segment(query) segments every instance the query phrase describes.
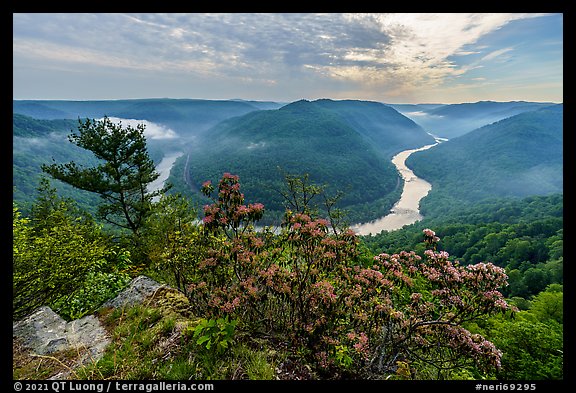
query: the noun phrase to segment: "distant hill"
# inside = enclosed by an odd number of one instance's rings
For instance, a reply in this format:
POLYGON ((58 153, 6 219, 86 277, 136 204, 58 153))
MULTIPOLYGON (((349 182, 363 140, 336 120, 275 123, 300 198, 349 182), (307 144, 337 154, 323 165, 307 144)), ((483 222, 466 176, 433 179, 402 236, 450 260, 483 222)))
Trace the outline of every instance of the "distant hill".
POLYGON ((422 200, 422 214, 441 214, 441 208, 449 209, 454 208, 457 204, 474 202, 493 197, 521 197, 533 195, 545 195, 563 192, 563 105, 559 104, 519 114, 480 128, 428 150, 412 154, 407 161, 407 165, 419 176, 430 182, 433 188, 429 195, 422 200))
MULTIPOLYGON (((41 171, 40 165, 54 160, 61 162, 91 160, 91 154, 76 147, 67 141, 67 135, 78 127, 78 118, 99 118, 106 115, 112 118, 145 120, 176 131, 176 138, 148 140, 150 156, 158 163, 164 155, 176 151, 191 151, 176 162, 170 181, 186 191, 197 190, 199 184, 208 179, 215 181, 225 172, 234 172, 240 175, 247 195, 268 205, 269 210, 283 211, 277 190, 283 186, 283 173, 296 174, 310 173, 313 182, 330 185, 330 192, 343 191, 342 207, 350 208, 357 219, 368 219, 385 213, 400 196, 401 181, 390 159, 396 152, 434 142, 432 138, 418 125, 389 106, 377 102, 320 100, 312 102, 303 100, 289 104, 261 101, 228 100, 224 101, 173 99, 139 99, 134 100, 72 101, 48 100, 13 100, 14 174, 15 200, 28 204, 33 200, 41 171), (190 165, 184 168, 186 158, 190 165)), ((74 190, 64 187, 64 196, 77 196, 74 190)))
POLYGON ((181 158, 174 167, 170 181, 178 185, 177 190, 196 189, 207 179, 216 182, 225 171, 239 175, 247 200, 263 203, 279 217, 283 211, 282 199, 278 192, 283 185, 282 173, 295 174, 309 173, 312 180, 320 184, 328 184, 331 192, 341 190, 345 193, 340 206, 354 213, 353 219, 372 219, 387 212, 400 195, 400 177, 389 159, 393 152, 433 142, 433 138, 413 122, 393 109, 382 104, 362 101, 302 100, 287 105, 279 109, 254 112, 224 121, 206 132, 206 136, 195 148, 191 148, 189 156, 181 158), (181 177, 185 173, 189 173, 188 186, 182 184, 181 177))
MULTIPOLYGON (((77 129, 78 120, 40 120, 17 114, 13 114, 13 195, 13 200, 17 202, 22 211, 26 212, 36 199, 40 176, 44 175, 41 169, 41 164, 51 164, 53 159, 60 163, 72 161, 82 164, 91 166, 96 164, 96 160, 90 152, 80 148, 69 142, 67 137, 71 130, 77 129)), ((67 184, 51 179, 51 183, 59 192, 61 196, 73 198, 85 207, 93 207, 99 203, 99 198, 93 194, 75 189, 67 184)))
POLYGON ((420 126, 391 107, 381 103, 368 101, 344 100, 338 101, 322 99, 313 102, 322 107, 334 111, 358 132, 370 141, 375 148, 383 153, 388 158, 403 150, 420 147, 426 144, 430 144, 435 142, 434 138, 425 132, 420 126))
MULTIPOLYGON (((448 135, 451 140, 427 151, 413 154, 408 161, 415 173, 433 184, 433 191, 421 202, 424 215, 440 205, 448 208, 494 196, 519 196, 562 192, 562 121, 563 105, 525 102, 480 102, 468 104, 385 104, 367 101, 322 99, 314 101, 303 100, 287 104, 264 101, 163 99, 141 99, 136 100, 85 101, 13 101, 13 168, 14 200, 29 202, 34 198, 41 164, 50 162, 53 156, 57 162, 80 161, 90 162, 92 155, 68 142, 66 136, 78 126, 78 118, 99 118, 105 115, 126 119, 145 120, 174 129, 178 135, 172 139, 149 139, 149 153, 157 164, 164 155, 179 151, 185 152, 172 169, 169 181, 175 184, 174 190, 191 194, 200 203, 204 203, 197 191, 201 183, 209 179, 216 182, 225 171, 240 175, 243 189, 249 201, 264 203, 277 219, 283 210, 278 189, 283 186, 283 173, 296 174, 309 173, 313 182, 329 185, 329 192, 344 191, 340 206, 351 211, 350 220, 356 223, 384 215, 400 196, 402 182, 390 159, 397 152, 426 145, 435 141, 424 129, 441 136, 448 135), (457 137, 467 127, 476 123, 488 122, 500 117, 504 118, 457 137), (441 119, 445 134, 425 127, 441 119), (424 119, 436 119, 429 124, 424 119)), ((91 206, 94 202, 82 194, 81 199, 91 206)), ((76 195, 69 188, 64 196, 76 195)))
POLYGON ((40 120, 31 118, 31 117, 14 113, 13 116, 13 136, 26 137, 44 137, 54 132, 62 132, 76 128, 79 122, 72 120, 61 119, 55 120, 40 120))
POLYGON ((413 120, 427 131, 435 135, 450 139, 464 134, 481 127, 506 118, 525 112, 541 109, 548 106, 554 105, 554 103, 544 102, 536 102, 516 101, 506 102, 481 101, 473 103, 468 103, 441 105, 394 105, 394 107, 405 115, 413 120))
POLYGON ((181 135, 200 134, 221 121, 231 117, 243 115, 250 112, 263 109, 279 108, 282 104, 268 102, 225 100, 177 99, 157 98, 158 99, 99 100, 91 101, 45 100, 13 100, 13 112, 44 120, 61 119, 100 118, 104 116, 151 121, 172 128, 181 135))
POLYGON ((407 113, 421 111, 427 111, 441 107, 448 104, 433 103, 425 104, 394 104, 388 103, 387 105, 395 109, 401 113, 407 113))

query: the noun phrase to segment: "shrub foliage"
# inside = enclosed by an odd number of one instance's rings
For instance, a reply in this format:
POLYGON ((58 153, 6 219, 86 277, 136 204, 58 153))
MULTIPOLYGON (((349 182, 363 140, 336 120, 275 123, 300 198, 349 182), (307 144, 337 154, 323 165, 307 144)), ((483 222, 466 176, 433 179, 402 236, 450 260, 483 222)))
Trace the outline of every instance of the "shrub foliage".
POLYGON ((320 371, 332 376, 353 373, 372 377, 395 376, 444 378, 452 370, 471 365, 487 371, 500 367, 501 352, 481 335, 469 333, 462 324, 488 315, 511 310, 498 289, 508 284, 504 270, 488 262, 463 267, 448 260, 448 253, 435 251, 439 240, 430 229, 423 231, 427 250, 422 258, 413 251, 378 255, 367 265, 361 257, 358 237, 349 229, 337 228, 331 225, 332 220, 319 217, 304 203, 291 205, 300 207, 300 211, 287 210, 282 228, 276 234, 268 229, 256 232, 255 225, 264 213, 264 205, 257 203, 245 203, 238 176, 226 173, 215 188, 210 181, 203 184, 202 191, 214 201, 204 207, 203 242, 206 252, 188 271, 189 276, 186 291, 197 314, 211 319, 226 318, 240 321, 239 327, 283 338, 320 371))

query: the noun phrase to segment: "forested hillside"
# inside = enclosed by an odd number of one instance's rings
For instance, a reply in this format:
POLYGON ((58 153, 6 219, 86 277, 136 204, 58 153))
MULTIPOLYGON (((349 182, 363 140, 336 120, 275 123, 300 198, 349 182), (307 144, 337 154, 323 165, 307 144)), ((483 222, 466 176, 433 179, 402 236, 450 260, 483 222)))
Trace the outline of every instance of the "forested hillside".
POLYGON ((549 196, 533 196, 522 199, 495 199, 491 201, 477 204, 469 208, 454 210, 436 218, 428 218, 397 231, 383 232, 378 235, 364 237, 365 242, 373 253, 397 253, 404 249, 419 249, 421 229, 428 227, 434 227, 436 234, 442 239, 437 248, 445 251, 463 264, 472 264, 482 262, 491 262, 504 268, 509 276, 510 286, 503 289, 503 293, 511 297, 517 296, 525 298, 529 298, 544 290, 548 284, 563 284, 563 194, 554 194, 549 196))
MULTIPOLYGON (((75 158, 80 164, 92 158, 68 142, 67 136, 77 129, 79 119, 98 119, 104 116, 115 117, 120 120, 133 119, 152 122, 149 127, 155 126, 163 132, 168 131, 176 136, 170 139, 148 138, 148 147, 153 160, 158 164, 166 152, 182 151, 187 144, 193 143, 195 137, 224 119, 263 109, 276 108, 282 104, 267 102, 228 100, 147 99, 129 100, 76 101, 58 100, 13 100, 13 176, 14 200, 19 201, 22 209, 26 212, 36 195, 41 173, 40 164, 50 164, 53 158, 56 162, 63 162, 75 158)), ((96 205, 97 198, 60 183, 55 183, 60 192, 77 200, 85 207, 96 205)))
POLYGON ((439 145, 432 149, 412 154, 406 162, 416 175, 425 179, 432 184, 432 191, 421 202, 421 211, 424 216, 435 216, 448 213, 457 207, 475 203, 487 198, 502 197, 522 197, 532 195, 542 195, 563 192, 563 105, 556 105, 539 110, 523 113, 480 128, 472 132, 439 145))
POLYGON ((407 117, 398 114, 396 110, 389 106, 377 102, 349 100, 342 100, 338 101, 324 99, 315 101, 315 104, 332 111, 341 117, 352 127, 371 142, 374 147, 388 158, 403 150, 420 147, 434 142, 434 138, 426 133, 421 127, 407 117))
POLYGON ((283 199, 280 193, 285 174, 294 175, 309 174, 312 181, 321 184, 326 184, 329 193, 343 192, 339 206, 349 211, 349 219, 356 221, 367 221, 375 218, 387 211, 399 197, 401 189, 401 180, 396 170, 389 160, 394 153, 407 148, 418 147, 435 140, 413 122, 389 107, 375 102, 318 100, 311 102, 303 100, 285 106, 277 110, 254 112, 239 118, 230 119, 213 128, 189 150, 189 155, 178 159, 169 181, 175 185, 175 190, 188 194, 193 190, 198 190, 203 182, 209 180, 214 182, 223 173, 229 171, 243 178, 245 194, 249 199, 263 201, 277 225, 283 213, 283 199))
POLYGON ((235 116, 239 116, 257 110, 281 107, 282 104, 270 102, 260 102, 229 100, 208 100, 159 98, 151 99, 114 100, 90 101, 43 100, 13 100, 13 112, 26 115, 33 118, 49 120, 56 119, 98 118, 103 116, 152 121, 173 129, 182 135, 199 134, 223 120, 235 116))
POLYGON ((274 218, 277 226, 284 212, 282 192, 285 175, 300 175, 308 173, 312 182, 328 185, 328 193, 334 195, 339 191, 344 192, 339 206, 358 215, 367 214, 371 209, 380 212, 388 210, 398 197, 401 190, 399 177, 393 165, 379 154, 374 147, 349 125, 333 112, 306 101, 300 101, 276 110, 261 111, 225 121, 208 132, 209 137, 199 142, 196 149, 191 149, 188 157, 182 157, 176 164, 169 180, 175 185, 175 191, 190 194, 188 185, 183 186, 179 174, 185 170, 190 175, 187 179, 197 191, 202 183, 209 180, 215 182, 222 173, 229 172, 239 175, 243 182, 244 193, 249 200, 262 201, 266 204, 269 214, 268 218, 274 218), (378 176, 379 181, 372 181, 372 176, 378 176), (187 162, 188 168, 182 168, 187 162))
MULTIPOLYGON (((51 163, 53 159, 58 162, 74 160, 81 164, 92 165, 96 162, 95 158, 88 152, 75 146, 68 141, 68 136, 72 130, 76 129, 78 125, 78 120, 37 120, 24 115, 14 114, 13 119, 13 200, 18 201, 19 205, 24 212, 28 212, 32 204, 38 195, 37 189, 40 185, 40 179, 42 175, 41 165, 51 163)), ((73 188, 68 185, 58 182, 54 183, 60 193, 77 201, 84 207, 95 206, 99 200, 96 196, 73 188)))

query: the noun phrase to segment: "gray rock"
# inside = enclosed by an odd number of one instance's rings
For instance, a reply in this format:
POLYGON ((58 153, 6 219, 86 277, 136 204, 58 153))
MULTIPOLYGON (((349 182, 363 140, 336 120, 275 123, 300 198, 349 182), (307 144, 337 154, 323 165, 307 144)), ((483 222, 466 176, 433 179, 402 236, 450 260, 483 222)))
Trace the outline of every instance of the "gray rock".
POLYGON ((128 287, 125 289, 114 298, 104 303, 103 307, 121 308, 123 307, 141 303, 145 298, 155 293, 160 288, 164 286, 153 280, 145 276, 138 276, 132 280, 128 287))
MULTIPOLYGON (((97 361, 102 357, 106 348, 112 341, 98 319, 93 315, 89 315, 77 320, 67 322, 57 314, 49 307, 43 306, 21 320, 13 323, 13 336, 18 338, 24 346, 30 349, 36 355, 49 355, 56 352, 71 349, 78 349, 79 358, 75 366, 82 365, 89 361, 97 361)), ((132 280, 128 287, 115 298, 105 303, 103 307, 119 308, 140 303, 147 297, 164 286, 149 278, 142 275, 132 280)), ((54 375, 51 379, 62 379, 68 376, 69 372, 54 375)))
POLYGON ((36 354, 44 355, 52 353, 67 347, 66 330, 67 323, 49 307, 44 306, 39 308, 25 318, 13 324, 13 336, 20 338, 24 346, 31 348, 36 354))
POLYGON ((105 348, 110 342, 109 337, 97 318, 92 315, 86 316, 78 320, 67 322, 59 316, 49 307, 44 306, 39 308, 33 313, 27 317, 13 324, 13 336, 18 337, 21 341, 23 345, 31 349, 35 354, 44 355, 48 355, 58 351, 65 350, 72 348, 85 348, 89 349, 89 356, 98 357, 103 353, 105 348))
POLYGON ((85 355, 87 358, 98 359, 102 356, 107 346, 111 341, 106 331, 97 318, 93 315, 89 315, 80 319, 69 322, 66 326, 67 339, 70 346, 76 348, 89 348, 89 353, 85 355))

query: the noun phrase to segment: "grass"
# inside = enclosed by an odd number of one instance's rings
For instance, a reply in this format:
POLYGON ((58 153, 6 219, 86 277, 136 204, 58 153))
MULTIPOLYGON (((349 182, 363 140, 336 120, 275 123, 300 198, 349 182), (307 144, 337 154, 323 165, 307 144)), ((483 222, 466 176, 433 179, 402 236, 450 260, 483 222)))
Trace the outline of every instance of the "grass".
POLYGON ((60 351, 49 355, 51 356, 34 354, 29 350, 23 346, 19 339, 13 338, 13 380, 42 380, 58 374, 70 374, 74 377, 73 367, 80 355, 79 351, 72 349, 65 351, 60 351))
POLYGON ((283 357, 276 352, 258 348, 245 337, 240 334, 224 352, 209 351, 196 343, 196 338, 190 333, 201 320, 190 315, 189 310, 182 304, 188 301, 176 292, 168 290, 158 295, 150 302, 124 309, 101 309, 98 316, 112 337, 112 343, 99 361, 76 370, 79 379, 160 380, 177 380, 200 379, 206 380, 255 379, 276 379, 275 371, 276 365, 283 357))
POLYGON ((62 378, 82 380, 229 380, 241 379, 262 380, 278 379, 277 371, 288 358, 287 347, 272 349, 269 343, 237 330, 225 350, 215 351, 197 343, 198 338, 193 335, 194 328, 203 320, 191 314, 187 297, 174 289, 163 288, 144 303, 126 308, 101 308, 96 314, 112 340, 102 358, 79 367, 75 366, 83 351, 74 349, 42 356, 32 354, 17 340, 13 340, 13 378, 21 380, 45 380, 58 374, 62 378))

